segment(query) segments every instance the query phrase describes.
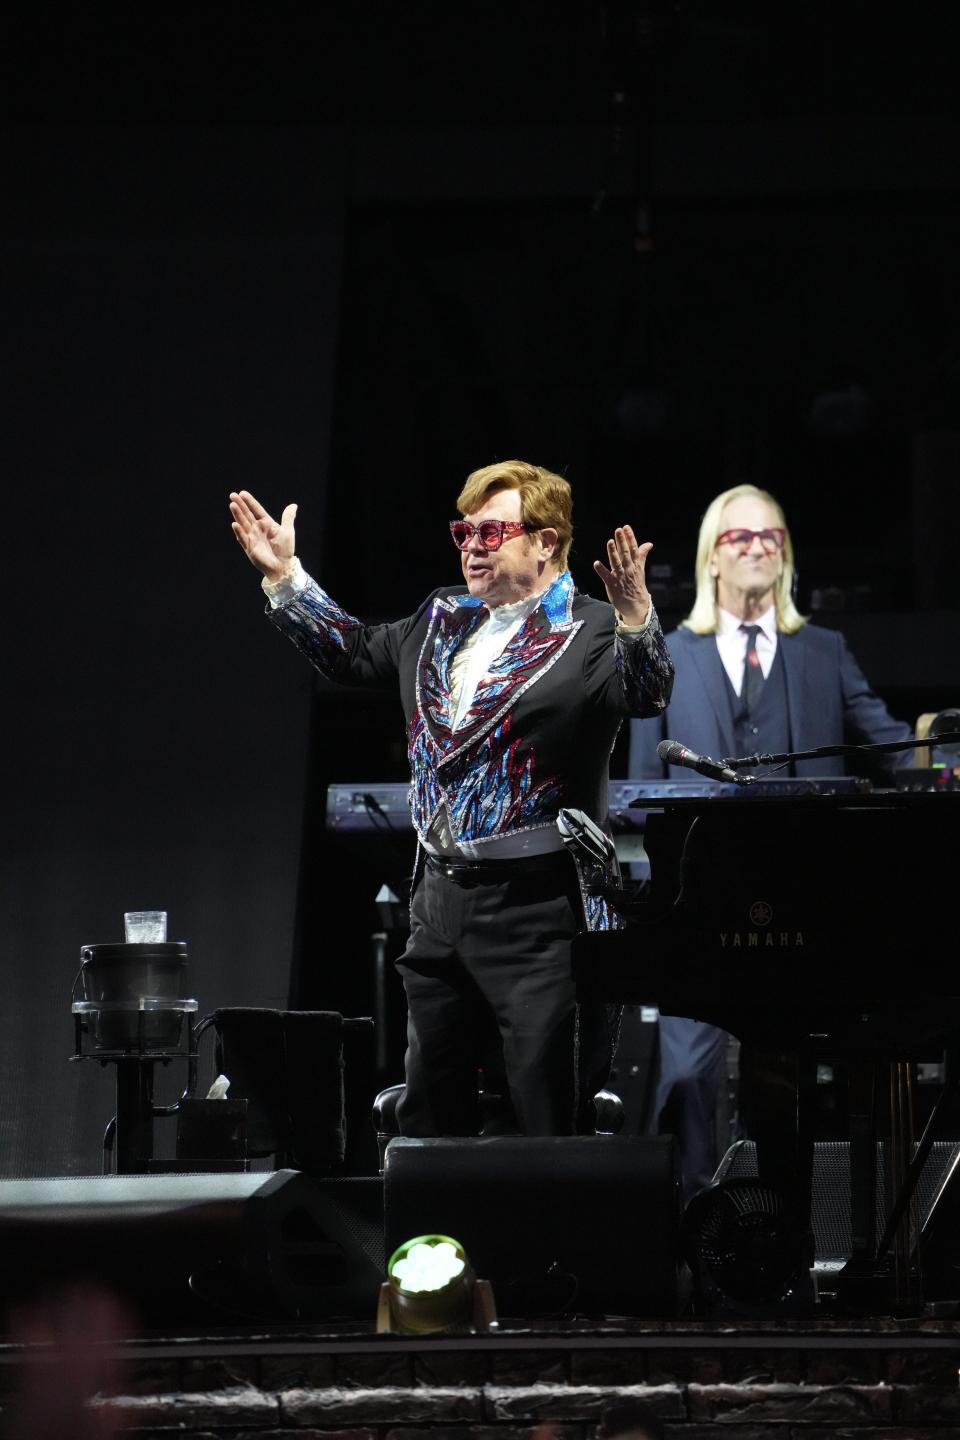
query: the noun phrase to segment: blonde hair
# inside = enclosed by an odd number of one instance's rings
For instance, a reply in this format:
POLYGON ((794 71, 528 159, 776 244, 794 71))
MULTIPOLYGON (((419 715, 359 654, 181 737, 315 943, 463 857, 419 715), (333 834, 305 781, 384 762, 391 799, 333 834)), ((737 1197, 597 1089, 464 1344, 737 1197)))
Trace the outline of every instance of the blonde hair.
POLYGON ((534 530, 554 528, 559 536, 553 559, 561 571, 566 570, 573 535, 571 486, 565 478, 536 465, 517 460, 510 460, 492 464, 472 472, 468 477, 456 503, 461 516, 474 513, 493 495, 502 491, 515 490, 520 494, 522 519, 534 530))
POLYGON ((774 585, 774 600, 777 629, 786 634, 796 633, 806 622, 793 602, 793 588, 795 575, 792 542, 782 507, 768 492, 750 484, 740 484, 717 495, 704 513, 699 532, 695 564, 696 596, 692 611, 680 625, 698 634, 716 633, 718 626, 716 579, 711 573, 711 564, 719 535, 723 510, 732 500, 747 497, 764 502, 773 509, 785 534, 781 572, 774 585))

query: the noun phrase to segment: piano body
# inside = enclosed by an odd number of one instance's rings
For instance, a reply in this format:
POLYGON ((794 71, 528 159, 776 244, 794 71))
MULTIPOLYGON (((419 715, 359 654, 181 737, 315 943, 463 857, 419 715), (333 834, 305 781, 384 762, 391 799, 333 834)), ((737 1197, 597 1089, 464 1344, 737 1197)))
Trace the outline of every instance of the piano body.
POLYGON ((960 794, 845 789, 834 782, 798 782, 794 791, 761 782, 747 789, 698 781, 692 795, 677 781, 669 797, 655 784, 632 805, 647 809, 643 840, 652 878, 642 897, 625 903, 626 929, 575 941, 575 974, 581 994, 610 1002, 646 1004, 720 1025, 744 1042, 773 1046, 795 1044, 819 1053, 884 1055, 901 1050, 904 1059, 953 1033, 960 1011, 960 972, 950 959, 957 868, 951 843, 960 813, 960 794))
POLYGON ((809 1216, 813 1155, 811 1115, 817 1059, 848 1060, 851 1079, 850 1131, 852 1251, 850 1286, 866 1277, 873 1291, 890 1270, 899 1300, 909 1291, 917 1241, 910 1202, 933 1132, 914 1147, 908 1062, 939 1050, 956 1054, 960 1037, 960 977, 954 951, 955 838, 960 794, 956 789, 879 791, 861 782, 759 782, 745 791, 707 781, 692 795, 678 782, 669 796, 657 785, 631 803, 647 811, 643 829, 651 879, 645 887, 623 896, 624 929, 575 939, 574 972, 580 997, 617 1003, 636 1003, 718 1024, 760 1054, 787 1054, 795 1063, 793 1094, 775 1096, 755 1135, 760 1176, 795 1189, 798 1204, 809 1216), (875 1235, 878 1086, 889 1083, 895 1200, 881 1241, 875 1235))
MULTIPOLYGON (((960 789, 876 791, 856 778, 761 780, 748 789, 700 778, 687 781, 610 781, 610 820, 620 861, 637 863, 652 876, 640 899, 625 904, 628 928, 575 942, 575 975, 582 995, 613 1002, 644 1004, 716 1023, 748 1044, 799 1045, 812 1052, 911 1056, 952 1034, 960 975, 950 959, 956 867, 951 842, 956 832, 960 789)), ((401 782, 348 782, 328 787, 326 829, 355 844, 366 845, 377 835, 414 853, 407 784, 401 782)))

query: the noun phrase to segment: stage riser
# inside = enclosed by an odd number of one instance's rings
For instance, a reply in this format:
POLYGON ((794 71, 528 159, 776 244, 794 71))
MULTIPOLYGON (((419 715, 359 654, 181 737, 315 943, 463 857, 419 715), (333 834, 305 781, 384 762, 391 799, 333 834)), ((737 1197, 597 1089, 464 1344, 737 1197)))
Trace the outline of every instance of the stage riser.
MULTIPOLYGON (((557 1440, 591 1440, 604 1405, 623 1396, 644 1400, 668 1426, 669 1440, 715 1440, 718 1433, 744 1440, 825 1440, 838 1431, 847 1440, 946 1440, 960 1424, 957 1385, 957 1340, 945 1324, 936 1336, 890 1322, 885 1328, 836 1330, 831 1335, 712 1335, 688 1327, 560 1342, 538 1333, 511 1344, 508 1339, 461 1340, 457 1348, 431 1337, 382 1345, 324 1339, 238 1345, 234 1342, 178 1345, 123 1365, 105 1392, 106 1403, 124 1409, 124 1426, 154 1433, 166 1427, 182 1436, 256 1432, 265 1439, 305 1431, 322 1431, 328 1440, 350 1433, 356 1440, 421 1440, 428 1426, 437 1439, 529 1440, 537 1424, 548 1419, 559 1427, 557 1440)), ((6 1364, 2 1392, 15 1397, 25 1361, 6 1364)))

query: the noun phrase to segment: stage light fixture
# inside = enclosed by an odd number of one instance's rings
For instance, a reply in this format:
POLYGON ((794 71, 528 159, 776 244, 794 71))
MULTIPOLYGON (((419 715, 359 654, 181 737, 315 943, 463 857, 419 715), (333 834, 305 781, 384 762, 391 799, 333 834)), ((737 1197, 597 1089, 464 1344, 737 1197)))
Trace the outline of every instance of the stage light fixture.
POLYGON ((449 1330, 488 1330, 497 1326, 496 1308, 490 1282, 476 1278, 462 1245, 450 1236, 422 1235, 406 1241, 395 1250, 387 1265, 387 1280, 381 1285, 377 1316, 377 1332, 420 1334, 449 1330))

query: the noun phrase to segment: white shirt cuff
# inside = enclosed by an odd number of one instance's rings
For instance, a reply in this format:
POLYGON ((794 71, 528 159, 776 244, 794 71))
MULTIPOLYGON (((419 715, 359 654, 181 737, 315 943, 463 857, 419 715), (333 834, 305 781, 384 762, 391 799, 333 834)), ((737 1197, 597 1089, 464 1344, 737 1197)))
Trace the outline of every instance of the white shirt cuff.
POLYGON ((298 558, 294 556, 292 573, 276 582, 270 582, 265 575, 261 581, 261 588, 268 599, 272 608, 277 608, 289 602, 308 584, 309 579, 298 558))
POLYGON ((616 633, 623 635, 636 635, 644 633, 649 627, 654 613, 654 607, 651 601, 649 606, 647 616, 642 625, 636 626, 626 624, 616 611, 616 633))

